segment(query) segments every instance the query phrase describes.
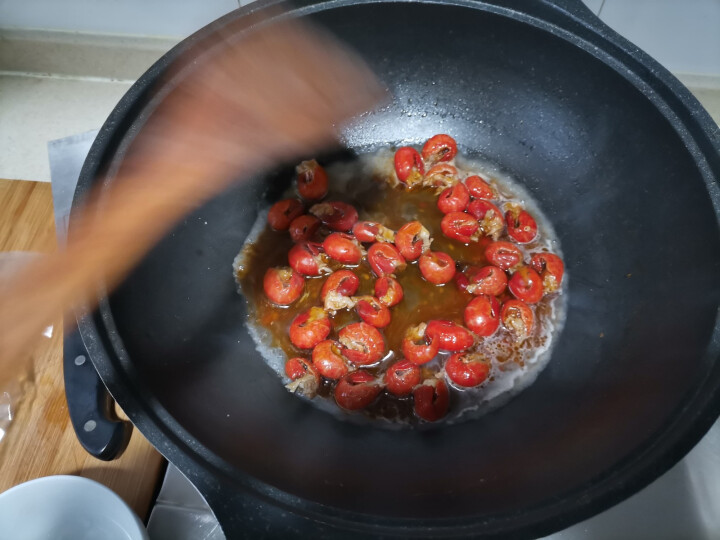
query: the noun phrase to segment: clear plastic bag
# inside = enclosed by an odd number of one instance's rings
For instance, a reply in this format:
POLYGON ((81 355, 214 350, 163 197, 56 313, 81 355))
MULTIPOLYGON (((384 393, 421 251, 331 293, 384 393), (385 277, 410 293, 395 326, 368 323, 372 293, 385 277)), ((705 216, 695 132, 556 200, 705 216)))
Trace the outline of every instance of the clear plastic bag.
MULTIPOLYGON (((34 391, 34 367, 32 362, 24 359, 18 359, 17 362, 24 365, 18 367, 17 372, 0 390, 0 444, 4 440, 18 408, 22 402, 28 398, 34 391)), ((0 252, 0 285, 14 273, 20 271, 24 265, 43 255, 33 252, 0 252)), ((51 325, 44 329, 42 335, 46 338, 52 337, 54 329, 51 325)))

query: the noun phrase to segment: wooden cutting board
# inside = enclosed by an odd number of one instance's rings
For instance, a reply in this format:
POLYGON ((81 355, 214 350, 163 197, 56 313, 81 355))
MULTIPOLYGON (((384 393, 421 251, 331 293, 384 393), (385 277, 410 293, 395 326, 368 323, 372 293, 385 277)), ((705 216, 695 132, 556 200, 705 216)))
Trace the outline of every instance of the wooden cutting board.
MULTIPOLYGON (((51 338, 42 337, 33 353, 34 368, 28 375, 27 391, 18 406, 14 418, 0 444, 0 492, 28 480, 49 475, 70 474, 94 479, 113 490, 145 521, 149 514, 151 502, 165 466, 165 460, 138 431, 134 430, 128 447, 119 459, 109 462, 99 461, 88 454, 76 439, 69 416, 64 391, 62 360, 62 321, 58 318, 54 325, 51 338)), ((48 251, 56 248, 51 187, 49 183, 13 180, 0 180, 0 251, 48 251)))

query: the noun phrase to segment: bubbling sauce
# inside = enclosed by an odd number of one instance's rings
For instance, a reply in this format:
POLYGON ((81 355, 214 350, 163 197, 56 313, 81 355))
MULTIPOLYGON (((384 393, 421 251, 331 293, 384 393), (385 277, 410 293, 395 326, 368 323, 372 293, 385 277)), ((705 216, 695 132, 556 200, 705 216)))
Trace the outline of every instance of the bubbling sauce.
MULTIPOLYGON (((443 366, 450 353, 440 352, 434 360, 421 366, 423 378, 444 377, 451 389, 450 411, 439 423, 452 423, 477 417, 502 404, 533 382, 550 358, 552 346, 564 324, 567 276, 559 292, 547 295, 531 307, 535 317, 532 333, 520 343, 501 325, 493 336, 478 339, 475 349, 492 360, 489 378, 477 388, 460 388, 444 375, 443 366)), ((325 200, 338 200, 352 204, 358 211, 360 220, 374 221, 396 230, 409 221, 418 220, 430 231, 433 240, 431 249, 448 253, 458 264, 487 265, 484 250, 491 239, 481 238, 480 242, 463 245, 444 236, 439 225, 443 216, 437 206, 437 192, 427 188, 408 190, 398 183, 393 171, 393 150, 385 149, 374 153, 360 155, 356 161, 329 164, 325 166, 330 182, 329 192, 325 200)), ((267 224, 267 209, 263 209, 233 264, 234 275, 248 304, 248 328, 262 357, 285 383, 289 382, 284 371, 285 360, 297 356, 310 357, 309 352, 297 348, 290 341, 288 331, 291 322, 297 314, 320 304, 320 290, 327 277, 306 278, 303 295, 289 307, 281 307, 269 302, 263 291, 263 278, 267 268, 288 265, 287 254, 293 244, 287 231, 274 231, 267 224)), ((403 301, 391 308, 392 321, 382 332, 386 342, 386 355, 380 363, 364 370, 379 376, 401 356, 401 344, 407 328, 434 319, 447 319, 462 325, 464 308, 474 296, 459 289, 453 281, 439 287, 424 280, 415 261, 408 263, 407 269, 396 276, 404 291, 403 301)), ((533 242, 519 246, 527 263, 531 253, 550 252, 562 257, 559 242, 549 222, 522 186, 490 164, 458 157, 453 162, 462 175, 477 174, 488 180, 498 196, 493 202, 499 207, 508 202, 519 203, 533 215, 538 225, 538 235, 533 242)), ((389 427, 399 427, 424 423, 413 414, 412 397, 399 398, 383 391, 371 405, 361 411, 350 413, 339 408, 332 399, 333 381, 322 380, 317 397, 310 400, 316 406, 341 418, 353 421, 376 420, 389 427)), ((357 295, 372 295, 376 277, 364 258, 358 266, 349 268, 361 279, 357 295)), ((337 339, 337 331, 346 325, 361 320, 354 310, 339 310, 332 319, 332 330, 328 339, 337 339)), ((295 186, 286 192, 287 197, 298 197, 295 186)), ((331 261, 333 271, 344 267, 331 261)), ((330 230, 320 231, 319 239, 326 236, 330 230)), ((510 240, 504 231, 498 240, 510 240)))

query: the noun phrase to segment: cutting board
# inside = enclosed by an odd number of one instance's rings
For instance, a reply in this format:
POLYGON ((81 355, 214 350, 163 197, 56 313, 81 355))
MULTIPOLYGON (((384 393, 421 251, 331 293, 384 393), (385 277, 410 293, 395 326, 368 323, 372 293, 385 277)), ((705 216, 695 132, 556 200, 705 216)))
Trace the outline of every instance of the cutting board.
MULTIPOLYGON (((165 465, 164 459, 138 431, 134 430, 127 449, 119 459, 109 462, 100 461, 87 454, 76 439, 69 416, 64 391, 62 360, 62 321, 58 316, 50 337, 40 337, 37 347, 32 353, 34 367, 28 374, 27 391, 17 407, 16 414, 0 444, 0 492, 25 481, 49 475, 70 474, 93 479, 112 489, 145 521, 149 513, 151 503, 165 465)), ((56 248, 51 187, 49 183, 13 180, 0 180, 0 251, 26 251, 45 252, 56 248)), ((124 417, 121 410, 117 416, 124 417)))

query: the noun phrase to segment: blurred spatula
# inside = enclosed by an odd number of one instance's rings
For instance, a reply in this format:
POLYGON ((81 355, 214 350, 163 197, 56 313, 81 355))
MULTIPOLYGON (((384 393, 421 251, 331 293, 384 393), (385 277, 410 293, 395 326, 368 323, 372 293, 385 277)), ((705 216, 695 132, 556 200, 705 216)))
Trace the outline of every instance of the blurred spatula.
POLYGON ((257 20, 256 29, 241 39, 220 35, 218 49, 205 64, 186 66, 170 76, 180 80, 151 115, 131 147, 118 178, 101 193, 92 193, 80 219, 74 223, 66 248, 25 268, 23 272, 0 284, 0 388, 18 372, 22 360, 28 357, 34 339, 57 310, 66 310, 77 302, 91 300, 99 282, 111 289, 185 213, 225 188, 233 179, 248 176, 276 162, 310 154, 336 141, 336 125, 371 108, 386 95, 364 63, 329 37, 295 21, 264 26, 257 20))

